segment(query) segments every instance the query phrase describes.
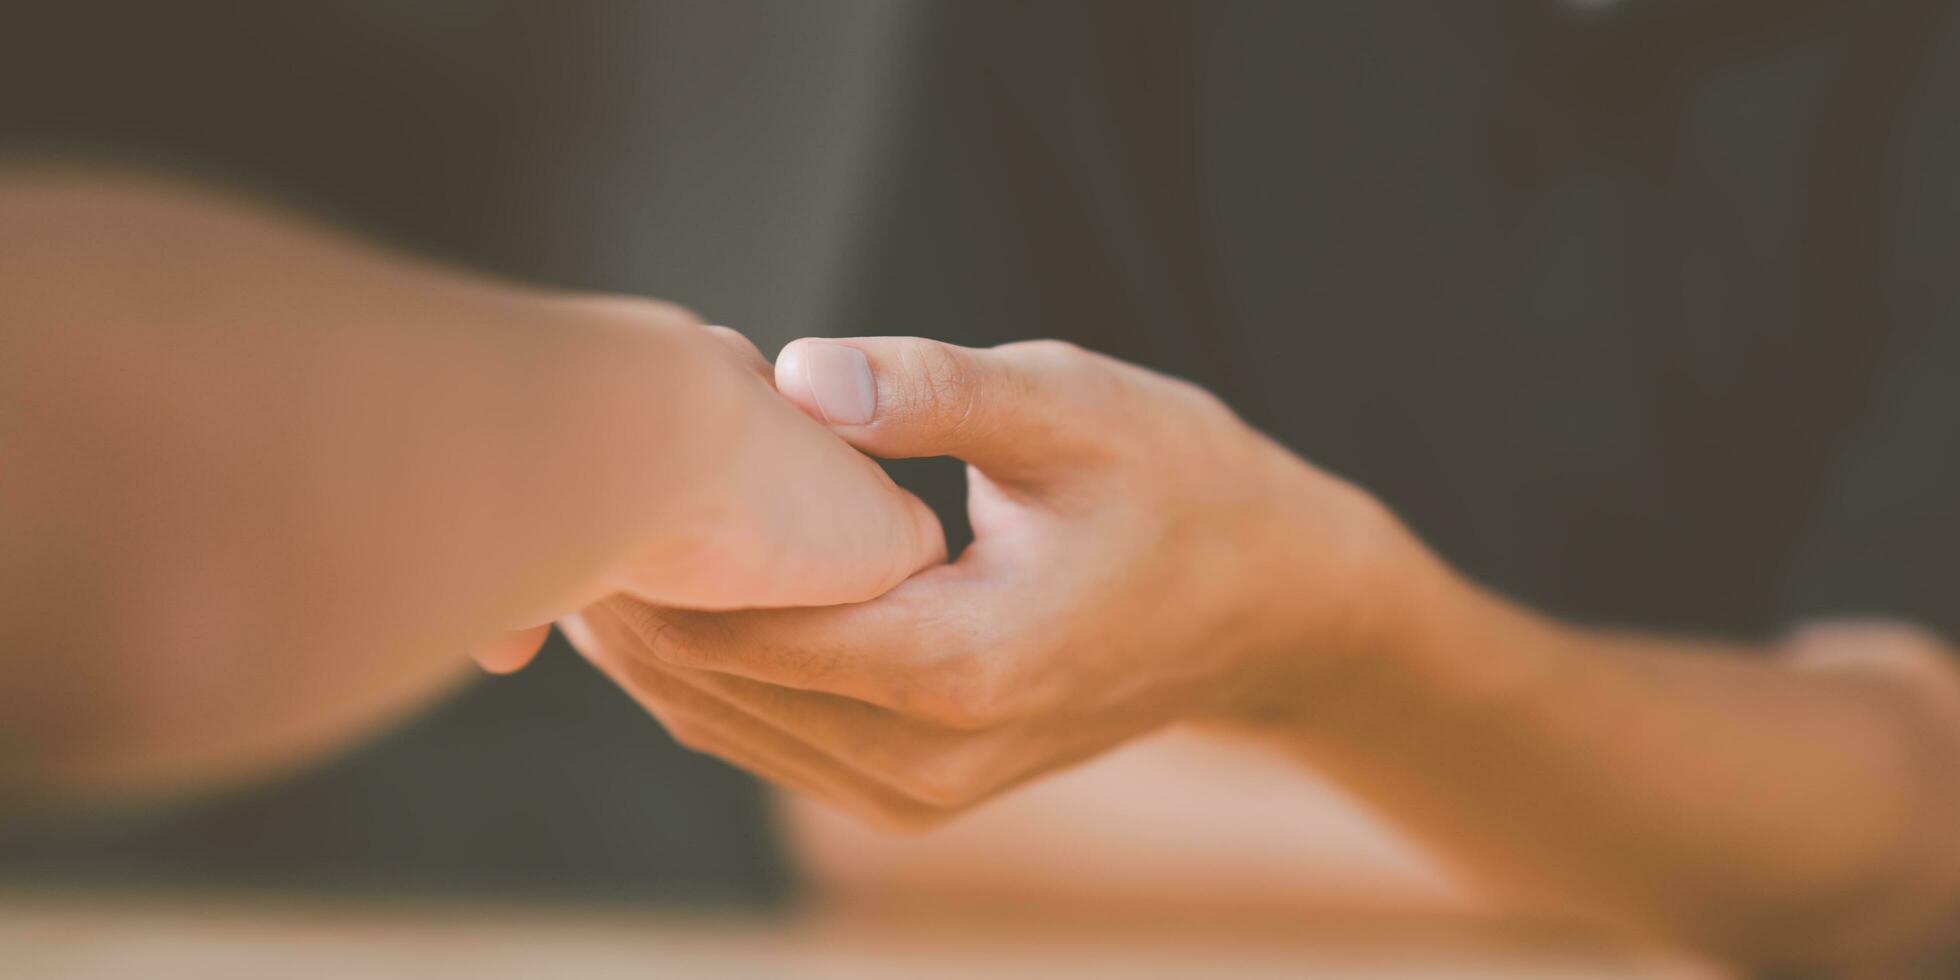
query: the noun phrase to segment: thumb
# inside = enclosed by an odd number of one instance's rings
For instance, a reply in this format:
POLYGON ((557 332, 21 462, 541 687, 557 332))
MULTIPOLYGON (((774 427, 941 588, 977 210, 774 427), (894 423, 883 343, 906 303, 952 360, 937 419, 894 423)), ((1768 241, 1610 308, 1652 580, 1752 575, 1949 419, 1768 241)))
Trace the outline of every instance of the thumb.
POLYGON ((963 459, 998 479, 1032 478, 1098 449, 1082 389, 1093 384, 1093 357, 1066 343, 1039 340, 982 350, 918 338, 797 339, 781 351, 775 367, 778 392, 854 446, 873 455, 891 458, 948 455, 963 459))

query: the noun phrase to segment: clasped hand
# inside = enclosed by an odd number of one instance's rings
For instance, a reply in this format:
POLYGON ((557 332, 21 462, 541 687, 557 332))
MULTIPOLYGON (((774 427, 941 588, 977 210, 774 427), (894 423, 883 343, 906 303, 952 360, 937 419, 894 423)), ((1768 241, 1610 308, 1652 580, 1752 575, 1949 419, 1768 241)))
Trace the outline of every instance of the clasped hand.
MULTIPOLYGON (((875 598, 832 605, 759 601, 711 612, 622 590, 560 621, 571 642, 687 745, 844 806, 889 828, 925 827, 1008 788, 1175 720, 1233 713, 1359 649, 1368 584, 1400 533, 1370 497, 1281 451, 1200 388, 1058 342, 1019 343, 980 351, 912 338, 797 341, 783 351, 772 378, 779 395, 862 452, 888 458, 948 455, 967 461, 973 544, 951 564, 928 546, 924 567, 875 598)), ((823 496, 822 472, 780 469, 775 493, 823 496)), ((720 338, 761 379, 773 374, 761 355, 731 331, 720 338)), ((766 542, 782 528, 758 528, 743 540, 766 542)), ((822 578, 828 571, 812 565, 795 574, 822 578)), ((919 548, 898 557, 917 568, 919 548)))

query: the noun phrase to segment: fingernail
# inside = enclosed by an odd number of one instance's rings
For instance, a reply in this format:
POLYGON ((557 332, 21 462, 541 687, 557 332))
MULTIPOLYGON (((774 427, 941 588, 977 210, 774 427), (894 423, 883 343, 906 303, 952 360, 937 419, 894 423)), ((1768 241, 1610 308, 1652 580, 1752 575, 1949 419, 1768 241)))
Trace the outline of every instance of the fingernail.
POLYGON ((802 354, 809 388, 819 410, 828 423, 840 425, 862 425, 871 422, 875 409, 875 387, 867 357, 858 349, 840 344, 810 343, 803 346, 802 354))

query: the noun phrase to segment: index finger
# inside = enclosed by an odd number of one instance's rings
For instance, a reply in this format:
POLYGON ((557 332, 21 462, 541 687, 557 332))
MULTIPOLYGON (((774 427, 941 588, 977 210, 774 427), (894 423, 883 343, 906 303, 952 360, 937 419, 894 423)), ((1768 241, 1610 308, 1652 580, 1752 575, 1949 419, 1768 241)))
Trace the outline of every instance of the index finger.
POLYGON ((835 694, 911 714, 933 714, 947 686, 961 681, 990 642, 991 600, 989 591, 956 565, 929 569, 874 601, 842 606, 702 612, 664 608, 619 595, 600 603, 640 640, 639 656, 678 667, 719 672, 789 688, 835 694))

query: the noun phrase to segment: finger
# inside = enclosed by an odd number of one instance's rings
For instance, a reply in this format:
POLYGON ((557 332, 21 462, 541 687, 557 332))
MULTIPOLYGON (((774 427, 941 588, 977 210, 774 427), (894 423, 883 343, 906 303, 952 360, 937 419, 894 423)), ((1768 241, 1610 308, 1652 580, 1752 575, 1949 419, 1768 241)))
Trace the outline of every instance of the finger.
POLYGON ((984 349, 966 348, 923 339, 897 337, 794 341, 780 353, 775 371, 777 387, 784 396, 857 447, 872 454, 891 458, 948 455, 967 460, 998 480, 1036 479, 1107 452, 1090 417, 1111 410, 1109 395, 1121 388, 1119 372, 1102 359, 1065 344, 1046 341, 984 349))
POLYGON ((672 677, 807 746, 860 776, 906 798, 936 809, 957 810, 974 806, 1018 781, 1022 773, 1010 751, 1013 731, 964 732, 913 719, 879 707, 830 694, 789 689, 710 671, 668 668, 672 677))
POLYGON ((987 655, 999 647, 992 633, 990 603, 958 584, 964 573, 956 566, 943 566, 914 577, 874 602, 829 607, 744 610, 708 613, 658 607, 626 597, 607 598, 595 607, 609 612, 635 634, 637 656, 671 666, 715 671, 783 687, 834 694, 956 727, 975 727, 989 722, 1008 679, 1001 672, 1008 658, 987 655))
POLYGON ((849 795, 848 806, 864 814, 864 805, 909 829, 936 823, 953 813, 974 807, 1046 773, 1091 758, 1140 733, 1134 724, 1117 726, 1070 723, 1052 732, 1017 724, 981 732, 961 731, 839 696, 784 688, 728 674, 648 662, 620 651, 633 651, 640 632, 616 609, 595 609, 587 612, 584 625, 568 632, 575 645, 664 719, 672 711, 686 712, 684 740, 736 760, 722 749, 733 744, 752 753, 767 745, 766 762, 742 763, 755 771, 837 801, 849 795), (588 639, 584 634, 596 628, 605 640, 588 639), (704 720, 710 732, 694 730, 704 720), (706 707, 703 696, 720 704, 706 707))
POLYGON ((728 347, 740 363, 774 387, 774 368, 756 345, 740 332, 726 326, 710 325, 705 328, 716 341, 728 347))
POLYGON ((547 624, 538 627, 507 633, 488 646, 475 652, 472 656, 483 670, 495 674, 505 674, 512 673, 524 667, 538 654, 548 638, 551 627, 547 624))
POLYGON ((783 688, 717 672, 672 668, 668 672, 676 680, 716 698, 908 798, 948 812, 969 809, 1041 775, 1097 755, 1141 733, 1133 721, 1120 725, 1085 724, 1074 718, 1059 726, 1015 724, 980 732, 954 730, 839 696, 783 688))
POLYGON ((942 811, 910 798, 860 774, 817 749, 676 677, 673 671, 613 652, 630 647, 633 638, 620 620, 605 611, 582 613, 581 622, 571 630, 575 643, 591 662, 665 725, 673 737, 687 747, 715 755, 767 779, 827 800, 869 821, 894 830, 916 829, 937 824, 947 815, 942 811))
POLYGON ((775 686, 727 674, 681 668, 665 668, 673 678, 826 755, 860 775, 914 800, 945 808, 965 805, 1001 779, 991 768, 993 733, 962 732, 913 719, 883 708, 834 695, 775 686))
POLYGON ((610 591, 632 594, 663 605, 701 609, 820 606, 868 601, 920 571, 944 563, 948 551, 944 531, 932 509, 900 486, 875 463, 771 392, 749 389, 734 408, 741 416, 742 437, 730 445, 730 458, 712 476, 719 490, 691 495, 697 506, 667 521, 664 547, 636 552, 602 577, 610 591))

